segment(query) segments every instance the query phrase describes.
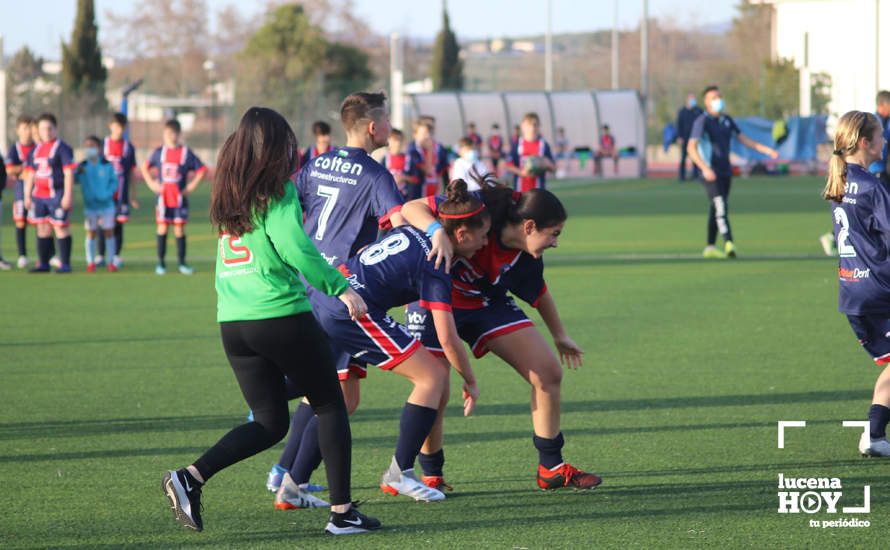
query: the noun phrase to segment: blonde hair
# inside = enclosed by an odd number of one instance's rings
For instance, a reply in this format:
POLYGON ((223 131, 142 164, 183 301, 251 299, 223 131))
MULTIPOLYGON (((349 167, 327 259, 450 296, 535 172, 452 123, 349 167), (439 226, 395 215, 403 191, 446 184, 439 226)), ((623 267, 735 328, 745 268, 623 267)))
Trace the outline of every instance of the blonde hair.
POLYGON ((863 138, 870 142, 875 131, 880 128, 880 123, 873 114, 860 111, 850 111, 843 115, 838 122, 834 140, 834 148, 829 164, 827 182, 823 192, 824 199, 838 202, 842 200, 845 192, 847 165, 845 157, 856 153, 859 147, 859 140, 863 138))

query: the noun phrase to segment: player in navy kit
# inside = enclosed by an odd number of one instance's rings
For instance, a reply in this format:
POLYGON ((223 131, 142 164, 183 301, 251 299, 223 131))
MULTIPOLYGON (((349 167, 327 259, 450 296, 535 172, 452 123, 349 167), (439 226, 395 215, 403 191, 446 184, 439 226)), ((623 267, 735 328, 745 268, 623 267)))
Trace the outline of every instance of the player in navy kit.
POLYGON ((27 255, 26 236, 27 218, 24 203, 24 190, 23 171, 25 163, 36 144, 32 137, 31 126, 35 121, 25 114, 17 118, 16 129, 17 141, 10 146, 5 165, 8 176, 15 178, 14 197, 12 205, 13 222, 16 228, 16 239, 18 254, 17 268, 23 269, 28 265, 27 255))
POLYGON ((55 116, 46 112, 38 118, 38 130, 41 141, 31 153, 25 163, 24 205, 28 213, 28 223, 37 226, 37 241, 38 263, 31 271, 37 273, 49 271, 52 252, 53 233, 58 241, 61 264, 57 269, 57 273, 71 273, 70 260, 71 254, 70 213, 73 201, 74 170, 77 166, 71 147, 59 138, 55 116))
MULTIPOLYGON (((555 195, 541 188, 524 193, 514 192, 490 178, 483 182, 480 194, 491 216, 492 229, 487 244, 469 260, 457 258, 452 265, 454 315, 460 337, 470 345, 476 358, 491 351, 508 363, 532 386, 532 418, 534 429, 533 442, 539 453, 537 483, 543 490, 567 487, 590 490, 602 482, 598 476, 583 472, 565 462, 562 457, 563 437, 560 427, 561 362, 574 369, 580 366, 583 352, 566 333, 551 295, 543 278, 542 255, 546 249, 556 247, 567 217, 564 208, 555 195), (538 330, 507 293, 524 300, 537 309, 547 325, 559 353, 558 360, 538 330)), ((444 461, 440 440, 431 439, 424 446, 420 460, 427 485, 444 484, 442 469, 444 461)), ((407 203, 403 210, 406 220, 416 227, 428 227, 440 207, 441 197, 407 203)), ((432 351, 440 348, 427 320, 415 327, 425 346, 432 351)), ((448 261, 451 253, 438 247, 433 254, 437 261, 448 261)), ((413 307, 411 313, 422 314, 424 310, 413 307)))
POLYGON ((523 118, 521 124, 521 134, 511 146, 511 150, 505 165, 506 170, 515 176, 514 186, 517 191, 523 192, 533 189, 546 189, 546 172, 555 172, 556 168, 552 152, 549 143, 540 135, 540 119, 536 113, 526 113, 523 118), (535 162, 538 166, 532 166, 535 162))
MULTIPOLYGON (((116 204, 116 222, 114 230, 115 242, 115 250, 110 251, 112 265, 119 269, 122 265, 120 254, 123 243, 123 232, 124 226, 129 220, 131 207, 139 208, 135 195, 135 190, 131 190, 132 174, 137 165, 134 146, 124 135, 128 121, 126 115, 119 112, 113 114, 109 122, 109 136, 104 139, 102 145, 102 156, 113 165, 119 182, 118 188, 114 197, 116 204)), ((100 232, 98 247, 97 265, 102 265, 106 255, 104 234, 100 232)))
POLYGON ((869 433, 863 433, 858 446, 863 455, 890 457, 890 445, 886 438, 886 427, 890 418, 890 314, 890 264, 886 261, 890 239, 890 190, 868 171, 869 164, 880 158, 885 143, 880 122, 873 114, 852 110, 841 117, 837 127, 824 198, 831 201, 835 235, 838 247, 839 311, 845 314, 860 344, 874 359, 876 365, 883 368, 875 384, 871 406, 868 411, 869 433))
MULTIPOLYGON (((464 379, 464 414, 469 415, 474 407, 478 392, 469 359, 458 335, 452 312, 452 282, 443 265, 437 268, 428 259, 431 249, 429 238, 420 230, 408 226, 395 229, 339 267, 353 289, 367 300, 369 312, 358 321, 352 321, 338 305, 328 300, 320 293, 314 293, 313 308, 323 328, 337 347, 353 356, 412 380, 414 388, 403 410, 396 453, 381 482, 381 488, 390 495, 400 494, 422 501, 444 500, 442 491, 423 484, 413 474, 415 458, 447 399, 448 372, 405 327, 388 316, 388 309, 417 301, 431 312, 433 330, 444 344, 440 350, 456 368, 464 379)), ((440 221, 433 228, 442 227, 459 255, 469 257, 485 244, 490 223, 488 214, 480 200, 467 192, 465 183, 461 180, 449 188, 449 199, 441 204, 440 221)), ((301 435, 300 452, 313 451, 314 461, 302 464, 296 459, 288 476, 298 485, 308 483, 310 474, 320 463, 315 436, 317 430, 314 418, 301 435)), ((326 503, 303 491, 285 490, 283 485, 278 497, 290 491, 289 498, 276 498, 276 508, 324 507, 326 503)))
POLYGON ((428 116, 422 116, 414 125, 414 139, 409 145, 408 154, 411 158, 411 164, 415 169, 420 181, 420 185, 408 189, 414 193, 408 196, 409 199, 436 195, 442 188, 443 178, 447 177, 449 166, 448 154, 443 145, 435 140, 435 122, 433 118, 428 116))
POLYGON ((732 169, 730 162, 730 146, 733 135, 745 146, 774 159, 778 157, 778 152, 771 148, 755 141, 743 134, 730 116, 723 113, 724 103, 718 86, 709 86, 702 92, 706 110, 694 122, 687 144, 687 151, 694 164, 701 170, 704 186, 710 202, 707 233, 707 243, 702 255, 708 259, 735 258, 737 254, 728 217, 728 199, 731 187, 732 169), (724 240, 724 251, 720 251, 715 248, 718 229, 724 240), (707 144, 701 151, 700 144, 707 144))
MULTIPOLYGON (((362 248, 376 241, 378 232, 403 223, 399 213, 403 200, 389 171, 370 156, 370 152, 387 144, 391 129, 384 94, 359 92, 349 95, 341 106, 341 119, 347 138, 346 146, 336 148, 315 158, 302 168, 296 179, 296 186, 305 217, 304 228, 321 254, 334 266, 340 265, 362 248)), ((282 487, 280 472, 289 469, 299 448, 300 435, 313 416, 310 407, 303 401, 294 413, 289 438, 278 464, 270 471, 267 486, 273 488, 277 484, 282 487)), ((365 366, 359 361, 351 360, 347 354, 340 352, 337 364, 339 377, 347 408, 351 412, 357 405, 359 379, 365 376, 365 366)), ((311 297, 315 290, 307 284, 307 293, 311 297)))
POLYGON ((180 142, 181 126, 177 119, 166 121, 163 134, 164 144, 156 149, 142 167, 142 173, 147 185, 157 196, 156 216, 158 264, 155 273, 163 276, 166 272, 165 258, 166 254, 168 226, 173 225, 176 239, 179 272, 185 275, 191 275, 194 271, 186 262, 186 245, 185 226, 188 222, 189 214, 188 196, 194 191, 201 182, 206 172, 206 167, 196 155, 186 146, 180 142))

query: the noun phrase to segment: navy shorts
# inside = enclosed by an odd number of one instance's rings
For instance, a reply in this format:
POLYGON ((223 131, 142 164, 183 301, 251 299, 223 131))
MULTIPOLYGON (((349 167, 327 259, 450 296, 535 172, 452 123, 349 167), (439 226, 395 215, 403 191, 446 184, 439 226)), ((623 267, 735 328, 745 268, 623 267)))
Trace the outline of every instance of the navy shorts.
MULTIPOLYGON (((130 204, 123 202, 118 202, 116 205, 116 222, 122 224, 128 222, 130 217, 130 204)), ((187 218, 187 212, 186 215, 187 218)))
POLYGON ((61 195, 53 198, 32 198, 32 205, 28 215, 28 223, 35 224, 48 223, 56 227, 68 227, 70 224, 70 210, 64 210, 61 206, 61 195))
POLYGON ((320 316, 320 323, 334 345, 354 360, 348 363, 338 360, 338 372, 341 380, 346 378, 351 370, 351 364, 359 365, 356 361, 374 365, 381 369, 390 370, 411 356, 420 348, 421 344, 408 330, 405 326, 397 322, 384 312, 370 311, 357 321, 326 316, 320 316))
MULTIPOLYGON (((470 346, 475 357, 479 358, 488 353, 487 343, 492 339, 535 325, 510 297, 491 302, 488 306, 478 309, 454 309, 453 312, 459 336, 470 346)), ((445 356, 437 337, 431 313, 416 302, 408 306, 406 312, 406 322, 409 331, 417 337, 430 352, 439 357, 445 356)))
POLYGON ((163 195, 159 195, 156 210, 156 223, 161 224, 165 224, 184 225, 188 223, 189 210, 187 197, 182 197, 179 207, 171 207, 165 206, 163 195))
POLYGON ((877 365, 882 365, 890 363, 890 318, 884 316, 870 315, 848 315, 847 318, 854 333, 862 346, 873 358, 877 365))

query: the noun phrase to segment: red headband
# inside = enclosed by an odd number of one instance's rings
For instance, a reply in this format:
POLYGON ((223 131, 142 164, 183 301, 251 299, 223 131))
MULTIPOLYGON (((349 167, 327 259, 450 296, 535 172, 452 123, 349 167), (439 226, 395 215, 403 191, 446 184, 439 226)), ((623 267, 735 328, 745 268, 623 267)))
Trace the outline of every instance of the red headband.
POLYGON ((461 214, 449 214, 439 213, 437 217, 444 219, 464 219, 469 218, 475 215, 481 213, 485 209, 485 205, 483 203, 479 208, 473 211, 467 213, 461 214))

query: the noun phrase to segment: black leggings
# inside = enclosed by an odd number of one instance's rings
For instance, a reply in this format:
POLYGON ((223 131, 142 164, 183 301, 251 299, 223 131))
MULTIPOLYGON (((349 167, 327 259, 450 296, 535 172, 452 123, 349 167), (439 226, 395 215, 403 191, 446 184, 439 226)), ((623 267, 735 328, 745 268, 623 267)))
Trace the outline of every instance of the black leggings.
POLYGON ((319 444, 326 466, 331 503, 335 505, 350 503, 351 439, 348 417, 327 338, 310 312, 293 316, 264 320, 225 322, 220 324, 224 348, 247 404, 253 412, 255 420, 232 429, 193 464, 205 480, 225 468, 271 447, 286 435, 290 421, 285 376, 299 385, 318 417, 319 427, 319 444))
POLYGON ((725 242, 733 240, 728 214, 728 198, 731 187, 731 177, 727 176, 718 176, 714 182, 703 181, 710 203, 707 232, 707 245, 714 245, 716 242, 718 230, 723 237, 725 242))

